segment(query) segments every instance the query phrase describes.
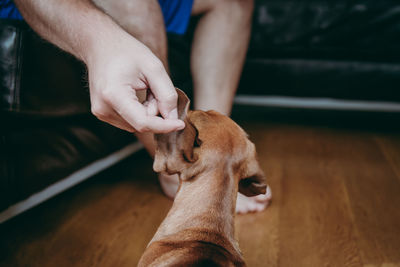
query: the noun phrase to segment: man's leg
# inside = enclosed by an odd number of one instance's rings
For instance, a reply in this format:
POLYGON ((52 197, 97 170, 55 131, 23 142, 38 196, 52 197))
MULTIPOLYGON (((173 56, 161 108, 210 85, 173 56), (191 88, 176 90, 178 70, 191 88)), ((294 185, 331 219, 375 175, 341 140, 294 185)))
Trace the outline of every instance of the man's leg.
MULTIPOLYGON (((192 47, 191 65, 194 87, 194 109, 207 110, 213 109, 226 115, 230 115, 234 96, 237 88, 247 50, 251 28, 251 21, 253 9, 253 0, 223 0, 219 1, 209 0, 195 0, 192 12, 193 15, 202 15, 195 31, 194 39, 192 47)), ((239 193, 237 203, 237 211, 243 213, 263 210, 267 205, 271 197, 271 192, 269 188, 267 194, 255 197, 249 198, 239 193)))
POLYGON ((230 115, 233 100, 238 84, 248 46, 251 27, 251 21, 253 9, 253 0, 223 0, 219 1, 207 0, 195 0, 192 12, 193 15, 202 15, 196 28, 192 47, 191 64, 194 86, 194 103, 195 109, 207 110, 212 109, 216 110, 226 115, 230 115))

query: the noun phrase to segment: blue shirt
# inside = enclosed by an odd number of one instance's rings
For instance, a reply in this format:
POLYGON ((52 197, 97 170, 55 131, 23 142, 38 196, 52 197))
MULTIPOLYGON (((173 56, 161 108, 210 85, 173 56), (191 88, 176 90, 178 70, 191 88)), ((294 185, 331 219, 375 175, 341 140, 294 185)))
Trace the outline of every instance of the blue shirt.
MULTIPOLYGON (((193 0, 158 0, 161 7, 167 32, 179 34, 185 34, 190 18, 193 2, 193 0)), ((23 18, 12 0, 0 0, 0 18, 13 19, 23 20, 23 18)))

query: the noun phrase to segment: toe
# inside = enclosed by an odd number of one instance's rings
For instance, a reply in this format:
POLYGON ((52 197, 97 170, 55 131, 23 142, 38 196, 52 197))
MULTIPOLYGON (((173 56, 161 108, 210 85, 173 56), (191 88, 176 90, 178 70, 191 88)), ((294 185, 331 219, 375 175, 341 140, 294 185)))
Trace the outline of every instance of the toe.
POLYGON ((260 195, 253 197, 247 197, 240 193, 238 194, 236 208, 236 213, 241 214, 253 212, 259 212, 265 210, 269 203, 271 199, 272 194, 270 189, 268 186, 266 194, 260 195))
POLYGON ((264 194, 258 195, 253 198, 258 202, 265 203, 269 202, 272 198, 272 192, 269 186, 268 186, 266 190, 266 193, 264 194))
POLYGON ((265 195, 270 199, 272 199, 272 192, 270 186, 267 186, 266 194, 265 195))

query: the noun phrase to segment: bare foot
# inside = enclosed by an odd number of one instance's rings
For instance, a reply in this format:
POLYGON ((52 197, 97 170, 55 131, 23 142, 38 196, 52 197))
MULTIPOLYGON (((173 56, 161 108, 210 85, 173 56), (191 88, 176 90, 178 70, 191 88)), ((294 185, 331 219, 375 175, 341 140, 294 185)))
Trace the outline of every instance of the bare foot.
POLYGON ((262 211, 267 208, 270 202, 271 202, 272 194, 270 187, 268 186, 265 194, 259 195, 252 197, 248 197, 240 193, 238 193, 236 206, 236 213, 241 214, 249 213, 254 212, 258 212, 262 211))
POLYGON ((163 174, 159 174, 159 176, 158 176, 161 187, 163 191, 166 196, 172 199, 174 199, 175 196, 177 192, 179 185, 179 178, 177 174, 171 175, 163 174))
MULTIPOLYGON (((269 204, 272 198, 272 194, 269 186, 268 185, 266 194, 256 196, 252 197, 247 197, 240 193, 238 193, 236 207, 236 213, 243 214, 253 212, 259 212, 264 210, 269 204)), ((172 199, 174 199, 179 186, 179 180, 178 175, 171 175, 159 174, 159 181, 162 189, 166 196, 172 199)))

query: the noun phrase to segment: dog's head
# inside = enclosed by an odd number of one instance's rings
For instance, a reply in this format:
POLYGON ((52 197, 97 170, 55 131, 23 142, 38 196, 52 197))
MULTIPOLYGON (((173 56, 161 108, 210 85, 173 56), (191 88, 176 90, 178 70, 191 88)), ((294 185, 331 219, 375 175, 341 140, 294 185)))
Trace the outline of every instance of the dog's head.
POLYGON ((230 118, 215 111, 189 111, 189 106, 190 102, 186 95, 178 89, 178 110, 179 118, 185 121, 186 126, 183 130, 166 134, 156 134, 155 138, 157 146, 153 168, 157 172, 165 172, 171 174, 178 173, 181 180, 187 180, 203 172, 213 171, 218 168, 223 168, 224 172, 236 178, 239 183, 239 191, 248 196, 258 195, 266 192, 265 176, 259 165, 254 144, 248 138, 247 134, 234 122, 230 118))

